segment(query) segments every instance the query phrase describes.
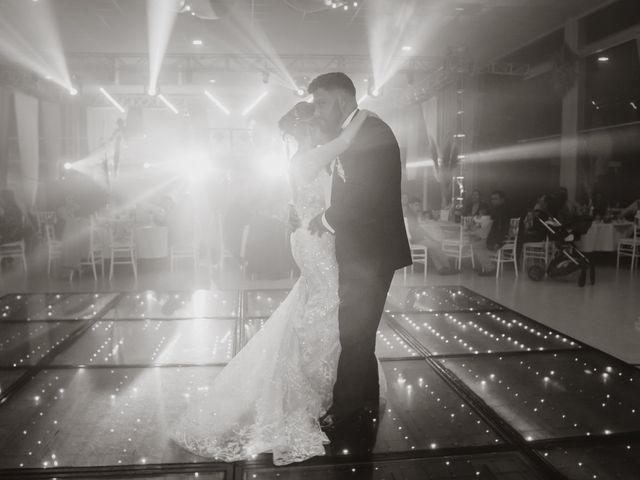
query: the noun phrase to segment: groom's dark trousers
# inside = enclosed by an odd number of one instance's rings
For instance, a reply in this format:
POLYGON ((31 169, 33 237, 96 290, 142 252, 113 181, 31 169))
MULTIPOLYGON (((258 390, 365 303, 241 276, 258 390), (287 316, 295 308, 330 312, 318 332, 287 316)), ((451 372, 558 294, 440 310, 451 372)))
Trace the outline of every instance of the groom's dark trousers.
POLYGON ((376 337, 388 290, 394 274, 393 270, 378 272, 368 266, 348 264, 340 267, 339 276, 339 293, 340 297, 339 318, 340 339, 342 350, 338 366, 339 374, 334 388, 333 413, 340 418, 347 418, 359 413, 368 405, 377 407, 379 395, 378 365, 375 354, 376 337))
POLYGON ((375 354, 376 337, 388 290, 395 270, 412 263, 401 205, 401 160, 397 142, 390 128, 380 118, 368 117, 348 150, 340 156, 339 166, 334 169, 330 207, 325 212, 326 221, 335 229, 336 256, 339 268, 339 326, 342 351, 340 356, 331 412, 336 418, 344 420, 360 413, 370 406, 377 407, 379 396, 378 369, 375 354))

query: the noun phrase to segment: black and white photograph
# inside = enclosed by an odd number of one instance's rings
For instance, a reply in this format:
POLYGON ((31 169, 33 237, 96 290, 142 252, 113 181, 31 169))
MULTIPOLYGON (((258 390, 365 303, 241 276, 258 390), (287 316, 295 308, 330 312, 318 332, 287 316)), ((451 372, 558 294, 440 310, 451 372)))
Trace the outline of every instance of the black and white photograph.
POLYGON ((640 0, 0 0, 0 479, 27 480, 640 480, 640 0))

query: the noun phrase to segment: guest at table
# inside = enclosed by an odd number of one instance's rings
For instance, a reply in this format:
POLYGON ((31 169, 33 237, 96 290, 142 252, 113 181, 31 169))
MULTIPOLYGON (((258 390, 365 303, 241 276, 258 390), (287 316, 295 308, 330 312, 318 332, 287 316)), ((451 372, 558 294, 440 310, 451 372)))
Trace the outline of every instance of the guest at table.
POLYGON ((509 232, 510 218, 507 211, 506 202, 506 196, 503 191, 497 190, 492 193, 490 198, 491 204, 491 217, 492 223, 485 240, 478 234, 472 234, 471 238, 473 246, 475 263, 479 275, 484 276, 495 275, 495 267, 494 263, 491 259, 491 254, 499 249, 503 244, 509 232))
POLYGON ((432 262, 440 275, 456 274, 458 271, 452 268, 450 264, 450 259, 446 256, 442 250, 441 243, 432 237, 421 223, 425 220, 421 201, 416 198, 410 199, 406 215, 407 222, 412 244, 426 246, 428 257, 432 262))
POLYGON ((558 190, 548 197, 549 199, 549 207, 551 215, 559 220, 562 225, 570 225, 578 214, 578 206, 575 202, 569 201, 567 188, 563 187, 559 187, 558 190))
POLYGON ((592 197, 590 202, 588 211, 590 216, 597 220, 605 219, 609 206, 608 202, 605 198, 603 192, 595 192, 592 197))
POLYGON ((474 189, 471 194, 471 197, 465 201, 462 212, 462 215, 466 217, 473 216, 477 216, 482 208, 482 210, 486 211, 489 209, 488 205, 482 201, 482 197, 481 193, 478 189, 474 189))
POLYGON ((541 222, 545 221, 550 217, 549 204, 549 194, 543 194, 537 200, 532 209, 528 210, 520 219, 519 224, 517 244, 518 248, 517 255, 519 258, 523 245, 526 243, 541 242, 545 241, 548 235, 548 231, 541 222))
POLYGON ((626 207, 623 211, 619 213, 617 218, 620 220, 624 220, 625 219, 630 220, 634 218, 640 218, 640 198, 639 198, 626 207))

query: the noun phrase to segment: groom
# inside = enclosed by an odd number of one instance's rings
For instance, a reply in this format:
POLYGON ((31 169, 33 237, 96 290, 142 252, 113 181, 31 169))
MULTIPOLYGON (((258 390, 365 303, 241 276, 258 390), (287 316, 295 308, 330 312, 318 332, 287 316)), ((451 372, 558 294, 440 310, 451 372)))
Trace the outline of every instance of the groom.
MULTIPOLYGON (((378 416, 379 396, 378 367, 375 355, 376 335, 386 298, 395 270, 411 264, 411 258, 401 204, 401 164, 399 148, 394 135, 388 125, 373 115, 367 119, 348 149, 333 164, 331 206, 309 223, 311 233, 335 235, 336 256, 339 268, 339 326, 342 351, 339 361, 332 406, 326 416, 321 419, 321 426, 328 431, 369 423, 378 416)), ((345 73, 335 72, 318 76, 309 85, 309 93, 313 95, 317 119, 326 131, 337 134, 348 125, 358 111, 355 86, 345 73)))

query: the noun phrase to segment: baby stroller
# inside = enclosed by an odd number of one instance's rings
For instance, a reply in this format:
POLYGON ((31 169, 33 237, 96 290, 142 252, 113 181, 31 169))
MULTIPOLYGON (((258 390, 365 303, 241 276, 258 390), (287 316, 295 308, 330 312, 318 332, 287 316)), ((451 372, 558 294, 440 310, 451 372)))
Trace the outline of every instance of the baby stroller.
POLYGON ((580 217, 569 226, 563 226, 555 217, 550 217, 545 220, 541 218, 538 219, 547 231, 549 239, 555 243, 556 253, 547 265, 533 264, 527 271, 529 278, 537 282, 544 278, 545 273, 552 278, 559 278, 580 271, 578 278, 578 286, 584 287, 588 272, 591 285, 595 284, 595 268, 591 261, 576 247, 575 243, 579 237, 587 232, 591 225, 592 217, 580 217))

